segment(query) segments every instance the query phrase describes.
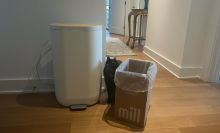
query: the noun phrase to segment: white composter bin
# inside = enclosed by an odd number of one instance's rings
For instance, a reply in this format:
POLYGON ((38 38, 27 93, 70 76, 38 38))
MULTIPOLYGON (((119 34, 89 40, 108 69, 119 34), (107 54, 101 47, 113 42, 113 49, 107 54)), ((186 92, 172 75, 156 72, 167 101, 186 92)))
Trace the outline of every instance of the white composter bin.
POLYGON ((102 25, 86 24, 63 24, 59 23, 50 25, 51 33, 51 37, 53 56, 53 61, 55 84, 55 91, 56 97, 59 103, 64 106, 85 105, 92 105, 97 103, 99 99, 100 94, 102 66, 102 25))

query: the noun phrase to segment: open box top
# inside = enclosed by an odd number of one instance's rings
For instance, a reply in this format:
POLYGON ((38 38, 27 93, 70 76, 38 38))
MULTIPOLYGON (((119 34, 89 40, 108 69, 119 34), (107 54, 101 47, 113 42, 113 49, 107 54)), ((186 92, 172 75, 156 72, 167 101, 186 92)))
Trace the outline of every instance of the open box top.
POLYGON ((128 58, 116 69, 115 76, 115 82, 116 86, 122 89, 136 92, 145 91, 147 91, 153 88, 154 81, 157 73, 157 67, 155 63, 151 61, 147 61, 128 58))

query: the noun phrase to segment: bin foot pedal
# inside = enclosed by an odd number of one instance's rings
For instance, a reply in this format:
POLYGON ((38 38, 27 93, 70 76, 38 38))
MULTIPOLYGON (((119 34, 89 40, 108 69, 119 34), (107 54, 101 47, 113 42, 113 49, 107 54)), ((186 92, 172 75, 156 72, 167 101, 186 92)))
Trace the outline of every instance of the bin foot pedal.
POLYGON ((87 104, 75 104, 77 105, 72 105, 70 106, 70 110, 74 110, 72 111, 77 110, 86 110, 87 106, 87 104))

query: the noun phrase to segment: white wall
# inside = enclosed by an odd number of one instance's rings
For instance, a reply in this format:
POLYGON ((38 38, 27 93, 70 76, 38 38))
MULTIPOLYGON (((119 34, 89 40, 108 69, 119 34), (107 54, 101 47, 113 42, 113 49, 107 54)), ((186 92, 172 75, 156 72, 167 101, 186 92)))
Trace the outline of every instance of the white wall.
MULTIPOLYGON (((147 23, 147 16, 143 16, 142 21, 142 34, 141 35, 142 37, 146 37, 146 33, 147 23)), ((140 4, 139 8, 141 9, 144 9, 145 3, 145 1, 144 0, 140 0, 139 6, 140 4)), ((149 4, 149 3, 148 2, 148 4, 149 4)))
POLYGON ((145 4, 145 0, 139 0, 139 7, 140 9, 144 9, 145 4))
POLYGON ((145 53, 153 58, 179 78, 186 78, 199 77, 203 72, 205 67, 204 64, 209 65, 207 62, 208 56, 206 55, 208 50, 213 49, 208 44, 212 43, 215 36, 217 25, 217 21, 219 17, 219 11, 217 11, 220 7, 219 0, 183 0, 185 1, 169 0, 164 1, 158 0, 152 0, 150 2, 147 28, 146 43, 144 50, 145 53), (201 62, 206 59, 205 63, 201 62))
POLYGON ((184 49, 182 62, 181 67, 201 67, 202 52, 203 46, 205 40, 205 36, 208 22, 208 15, 209 17, 212 2, 205 0, 192 0, 191 4, 189 17, 186 35, 184 49))
POLYGON ((145 44, 147 48, 154 51, 178 66, 181 66, 185 41, 186 34, 189 15, 190 10, 191 0, 168 0, 164 1, 158 0, 153 0, 151 1, 150 1, 148 17, 147 27, 146 40, 146 44, 145 44))
POLYGON ((220 0, 213 0, 212 2, 210 14, 208 20, 206 35, 205 37, 204 44, 203 52, 202 57, 202 62, 203 71, 201 72, 201 76, 202 80, 206 81, 211 82, 215 81, 216 75, 218 69, 216 68, 220 64, 216 64, 219 57, 220 56, 216 54, 216 49, 218 52, 220 43, 218 41, 220 38, 220 28, 219 30, 220 22, 220 0))
MULTIPOLYGON (((50 29, 49 24, 54 23, 84 23, 99 24, 103 25, 103 63, 105 58, 106 40, 106 0, 39 0, 29 1, 31 0, 21 0, 17 1, 13 0, 5 0, 1 1, 0 8, 0 41, 1 39, 0 48, 0 80, 27 80, 31 78, 36 78, 35 66, 38 59, 40 51, 42 46, 50 37, 50 29)), ((41 73, 43 78, 53 78, 52 58, 51 54, 50 49, 45 58, 41 63, 40 67, 41 73)), ((51 46, 46 46, 44 50, 48 50, 51 46)))

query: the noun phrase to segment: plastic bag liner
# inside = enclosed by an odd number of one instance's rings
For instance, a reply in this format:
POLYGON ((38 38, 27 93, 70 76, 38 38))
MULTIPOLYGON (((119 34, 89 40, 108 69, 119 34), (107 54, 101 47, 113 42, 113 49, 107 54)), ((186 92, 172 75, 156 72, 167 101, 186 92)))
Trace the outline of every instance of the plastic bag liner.
POLYGON ((153 88, 154 81, 157 73, 157 64, 151 61, 147 61, 127 58, 116 70, 115 75, 115 82, 116 86, 124 90, 126 90, 136 92, 140 92, 147 91, 153 88))

